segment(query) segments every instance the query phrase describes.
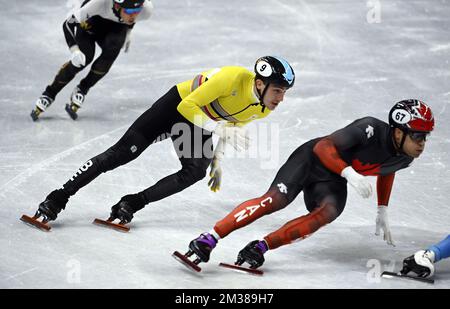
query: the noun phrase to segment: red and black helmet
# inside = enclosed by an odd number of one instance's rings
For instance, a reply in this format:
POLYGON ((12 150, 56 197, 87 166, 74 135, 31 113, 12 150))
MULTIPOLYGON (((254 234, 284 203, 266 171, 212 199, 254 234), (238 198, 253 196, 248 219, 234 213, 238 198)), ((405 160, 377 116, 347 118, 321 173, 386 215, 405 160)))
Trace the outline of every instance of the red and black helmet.
POLYGON ((391 109, 389 113, 389 123, 391 127, 398 128, 405 132, 424 132, 428 133, 433 131, 435 122, 433 114, 430 107, 425 103, 419 100, 413 99, 408 99, 396 103, 391 109))

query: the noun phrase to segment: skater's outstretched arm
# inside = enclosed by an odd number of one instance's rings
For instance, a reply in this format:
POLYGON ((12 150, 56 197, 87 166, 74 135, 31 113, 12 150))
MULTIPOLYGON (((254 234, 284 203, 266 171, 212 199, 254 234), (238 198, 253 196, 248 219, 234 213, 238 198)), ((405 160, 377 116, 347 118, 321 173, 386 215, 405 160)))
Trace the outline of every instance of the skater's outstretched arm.
POLYGON ((391 174, 383 176, 381 175, 380 174, 377 178, 377 187, 378 205, 381 206, 379 205, 387 206, 389 202, 390 197, 395 176, 395 172, 391 174))

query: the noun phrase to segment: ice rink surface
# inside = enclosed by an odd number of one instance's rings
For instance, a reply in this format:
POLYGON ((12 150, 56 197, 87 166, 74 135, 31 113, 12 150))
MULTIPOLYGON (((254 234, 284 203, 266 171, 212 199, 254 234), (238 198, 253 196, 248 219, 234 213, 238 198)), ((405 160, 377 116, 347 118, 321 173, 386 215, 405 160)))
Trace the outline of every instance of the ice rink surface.
POLYGON ((62 30, 62 23, 69 11, 64 0, 11 1, 2 6, 0 61, 0 288, 371 288, 450 288, 450 260, 438 262, 435 286, 409 281, 377 279, 380 270, 400 269, 403 258, 444 238, 450 231, 450 136, 450 0, 371 1, 359 0, 220 1, 194 0, 154 1, 155 10, 152 19, 136 24, 129 53, 120 55, 108 75, 91 90, 76 122, 63 111, 72 90, 88 70, 83 71, 64 89, 38 122, 32 122, 29 115, 37 98, 69 56, 62 30), (296 84, 276 111, 262 122, 277 125, 280 139, 274 166, 268 169, 263 158, 225 158, 222 191, 213 194, 207 187, 208 177, 179 194, 152 204, 136 214, 128 235, 91 225, 93 218, 106 218, 111 207, 125 194, 141 191, 161 178, 178 170, 179 166, 170 140, 151 146, 136 161, 101 176, 71 199, 65 211, 60 214, 50 233, 41 232, 20 222, 19 217, 25 213, 31 215, 49 192, 61 186, 85 161, 114 144, 132 122, 175 83, 189 79, 203 70, 226 65, 240 65, 252 69, 254 61, 262 55, 279 55, 290 61, 297 74, 296 84), (239 250, 252 240, 261 238, 290 220, 307 213, 301 195, 288 208, 263 218, 220 241, 200 275, 191 274, 170 256, 174 250, 185 251, 190 240, 211 229, 215 223, 241 202, 264 193, 278 169, 294 149, 309 139, 328 134, 358 118, 369 115, 385 120, 392 103, 407 98, 421 99, 431 104, 436 118, 436 127, 423 155, 409 168, 397 173, 389 208, 391 228, 396 247, 389 246, 375 234, 376 198, 363 199, 350 187, 346 209, 337 220, 303 241, 267 252, 264 277, 257 278, 219 268, 218 262, 233 262, 239 250))

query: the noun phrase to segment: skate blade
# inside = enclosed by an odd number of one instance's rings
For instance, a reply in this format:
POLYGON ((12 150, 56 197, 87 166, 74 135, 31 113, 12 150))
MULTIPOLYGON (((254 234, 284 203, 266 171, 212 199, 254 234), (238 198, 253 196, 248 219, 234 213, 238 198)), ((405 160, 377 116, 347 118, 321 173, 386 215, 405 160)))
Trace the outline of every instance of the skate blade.
POLYGON ((178 252, 179 251, 174 251, 172 255, 174 258, 176 260, 189 269, 190 271, 201 272, 201 268, 190 260, 184 255, 178 252))
POLYGON ((23 216, 19 219, 24 222, 28 225, 39 229, 40 230, 48 232, 51 230, 51 227, 48 225, 42 222, 37 220, 38 219, 34 217, 30 217, 26 215, 21 215, 23 216))
POLYGON ((122 224, 113 223, 112 221, 104 220, 102 220, 97 218, 93 221, 93 225, 94 224, 105 227, 111 228, 118 231, 125 232, 129 232, 130 228, 122 224))
POLYGON ((230 269, 240 272, 248 274, 261 276, 265 273, 261 270, 248 268, 230 264, 224 263, 220 263, 219 266, 230 269))
POLYGON ((72 120, 76 120, 78 117, 77 112, 73 110, 72 109, 69 104, 66 104, 65 109, 67 113, 68 113, 72 120))
POLYGON ((392 278, 392 277, 408 279, 422 282, 432 284, 434 284, 434 279, 428 278, 424 278, 408 275, 403 275, 399 273, 384 271, 381 275, 381 277, 388 278, 392 278))

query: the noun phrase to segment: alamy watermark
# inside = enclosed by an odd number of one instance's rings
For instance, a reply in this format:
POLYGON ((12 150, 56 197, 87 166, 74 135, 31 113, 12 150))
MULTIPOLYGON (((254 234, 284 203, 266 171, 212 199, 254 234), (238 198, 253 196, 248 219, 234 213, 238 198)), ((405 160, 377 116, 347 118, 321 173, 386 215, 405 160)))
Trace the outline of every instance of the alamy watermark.
POLYGON ((385 271, 394 272, 396 264, 396 260, 385 261, 381 261, 377 259, 371 259, 366 263, 366 267, 370 269, 367 273, 366 278, 368 283, 380 283, 381 281, 381 275, 383 271, 385 271))
MULTIPOLYGON (((233 149, 233 145, 237 143, 239 136, 230 136, 227 140, 224 158, 253 159, 258 160, 261 169, 274 169, 279 167, 280 162, 280 130, 279 123, 272 123, 250 123, 240 129, 242 134, 248 137, 248 144, 245 145, 245 150, 240 151, 233 149)), ((209 131, 182 122, 176 124, 172 127, 170 132, 165 132, 155 139, 154 143, 171 138, 178 158, 214 158, 215 147, 209 131)))
POLYGON ((67 271, 66 278, 67 283, 72 284, 80 284, 81 282, 81 262, 75 259, 71 259, 66 263, 66 267, 70 270, 67 271))

